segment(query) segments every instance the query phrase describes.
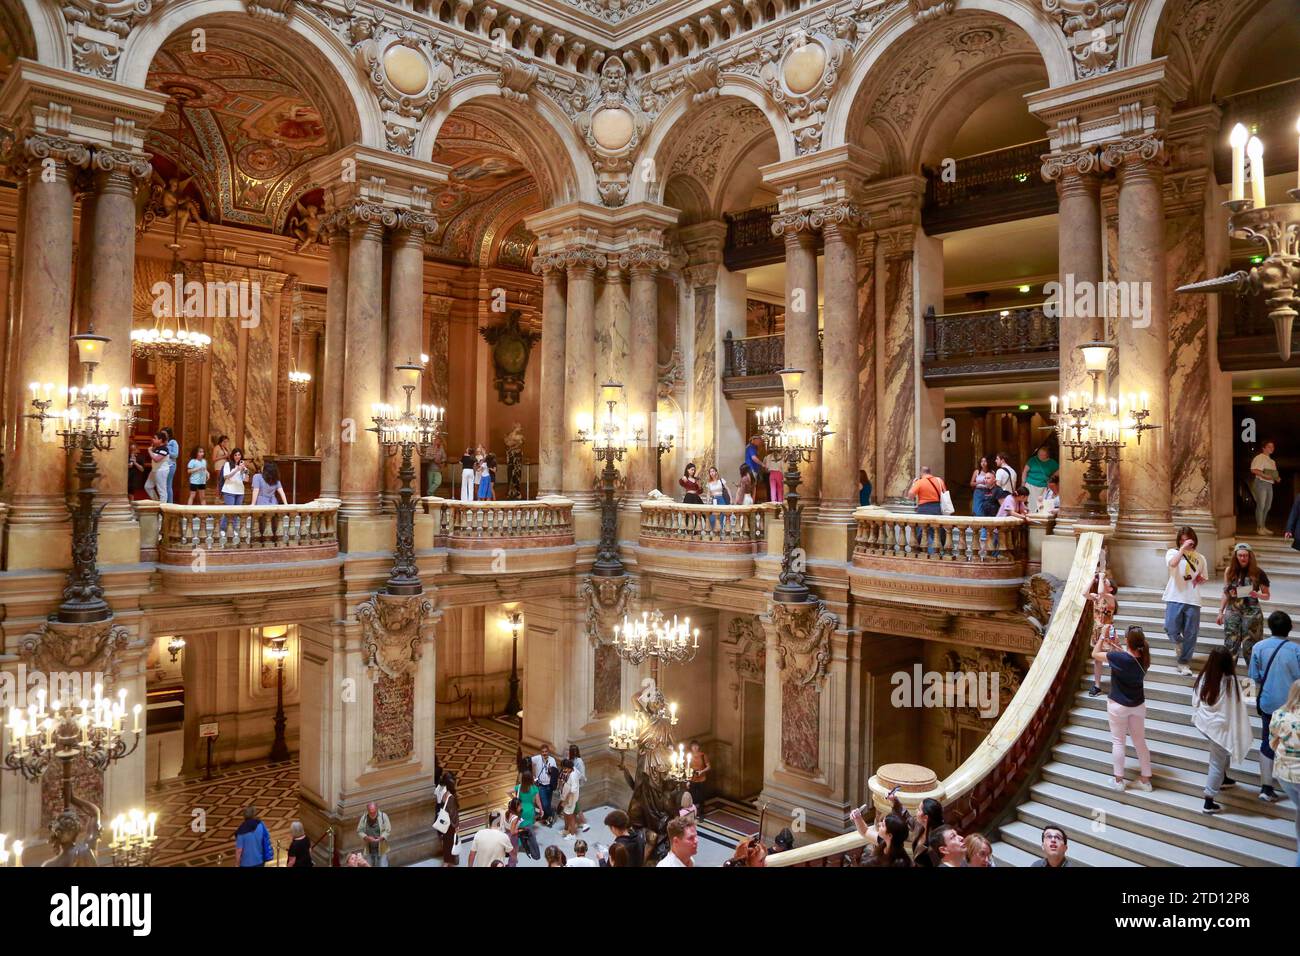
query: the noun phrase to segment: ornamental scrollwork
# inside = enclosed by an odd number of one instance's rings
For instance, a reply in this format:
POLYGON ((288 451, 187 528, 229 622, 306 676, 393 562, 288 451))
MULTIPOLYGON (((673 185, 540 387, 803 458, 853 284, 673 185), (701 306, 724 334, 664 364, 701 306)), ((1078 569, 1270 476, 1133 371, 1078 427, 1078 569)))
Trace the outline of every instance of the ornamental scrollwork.
POLYGON ((621 59, 610 55, 603 63, 598 83, 592 84, 583 109, 574 119, 575 126, 588 149, 598 176, 597 188, 603 203, 611 207, 621 206, 626 200, 629 188, 628 175, 632 167, 632 158, 650 127, 650 118, 642 107, 638 87, 628 76, 627 68, 621 59))
POLYGON ((831 635, 837 625, 837 617, 826 609, 824 602, 812 601, 801 604, 772 604, 771 619, 776 629, 777 668, 782 672, 782 680, 798 685, 807 685, 820 681, 826 674, 831 657, 831 635))
POLYGON ((378 681, 381 672, 392 679, 415 673, 422 655, 422 626, 434 613, 433 603, 422 595, 391 595, 377 592, 372 599, 358 606, 356 616, 361 625, 363 634, 362 650, 365 665, 371 672, 372 680, 378 681))

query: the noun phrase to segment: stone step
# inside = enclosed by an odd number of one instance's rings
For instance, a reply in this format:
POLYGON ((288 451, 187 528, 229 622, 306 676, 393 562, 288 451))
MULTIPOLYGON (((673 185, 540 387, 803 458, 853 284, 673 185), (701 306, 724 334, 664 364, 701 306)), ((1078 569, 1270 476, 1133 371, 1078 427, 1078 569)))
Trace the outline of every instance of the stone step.
MULTIPOLYGON (((1171 766, 1206 774, 1208 767, 1208 744, 1201 747, 1185 746, 1165 741, 1148 738, 1148 744, 1154 769, 1163 766, 1171 766)), ((1069 723, 1062 730, 1061 741, 1101 751, 1109 757, 1111 750, 1111 739, 1108 729, 1069 723)), ((1253 746, 1245 762, 1241 764, 1231 763, 1229 773, 1235 779, 1259 786, 1258 748, 1253 746)), ((1135 752, 1130 742, 1126 747, 1127 765, 1130 769, 1136 760, 1135 752)))
MULTIPOLYGON (((1013 820, 999 829, 1000 840, 994 844, 996 860, 997 847, 1003 843, 1029 858, 1027 865, 1042 857, 1041 840, 1041 824, 1037 825, 1021 820, 1013 820)), ((1095 867, 1135 867, 1141 864, 1088 844, 1077 842, 1067 829, 1067 856, 1072 866, 1095 867)), ((1051 820, 1053 824, 1064 825, 1051 820)))
MULTIPOLYGON (((1154 741, 1162 741, 1205 752, 1208 764, 1208 739, 1189 723, 1154 719, 1149 715, 1145 721, 1145 737, 1149 744, 1154 741)), ((1081 706, 1072 708, 1069 715, 1070 727, 1090 727, 1110 732, 1106 711, 1081 706)))
POLYGON ((1257 800, 1259 813, 1252 813, 1236 804, 1222 804, 1223 812, 1213 815, 1202 814, 1204 795, 1200 790, 1194 795, 1165 786, 1163 775, 1150 793, 1132 788, 1121 794, 1109 789, 1113 778, 1109 765, 1102 772, 1054 761, 1044 766, 1043 781, 1088 794, 1090 799, 1098 797, 1115 800, 1141 810, 1173 817, 1217 831, 1221 837, 1226 833, 1251 839, 1290 851, 1295 842, 1294 821, 1267 814, 1263 811, 1274 806, 1257 800))
MULTIPOLYGON (((1108 797, 1044 780, 1031 786, 1032 797, 1046 805, 1089 820, 1100 832, 1089 834, 1119 847, 1136 849, 1140 852, 1157 852, 1154 847, 1142 847, 1137 840, 1149 840, 1159 845, 1219 861, 1219 865, 1249 866, 1264 865, 1289 866, 1295 859, 1293 850, 1237 834, 1229 835, 1214 825, 1214 817, 1203 817, 1204 822, 1190 820, 1159 810, 1148 809, 1128 799, 1128 793, 1113 793, 1108 797)), ((1185 865, 1216 865, 1188 861, 1185 865)))
MULTIPOLYGON (((1163 680, 1149 680, 1144 683, 1144 694, 1149 703, 1157 701, 1174 703, 1190 701, 1194 678, 1182 678, 1175 674, 1183 683, 1164 682, 1163 680)), ((1103 665, 1100 685, 1103 692, 1099 698, 1088 698, 1105 700, 1110 684, 1108 669, 1103 665)), ((1085 696, 1092 683, 1093 671, 1088 669, 1081 678, 1081 687, 1085 696)))
POLYGON ((1007 842, 1000 840, 991 843, 992 859, 996 867, 1024 868, 1031 867, 1036 860, 1040 858, 1041 854, 1032 854, 1007 842))
MULTIPOLYGON (((1061 827, 1066 832, 1069 848, 1067 855, 1073 857, 1078 847, 1092 847, 1112 856, 1119 857, 1141 866, 1173 866, 1228 867, 1236 864, 1217 856, 1195 851, 1159 838, 1108 824, 1098 832, 1098 822, 1092 815, 1094 808, 1100 807, 1116 814, 1122 814, 1124 807, 1118 804, 1111 808, 1103 806, 1101 801, 1090 802, 1093 798, 1076 794, 1078 812, 1073 812, 1070 808, 1041 802, 1036 795, 1017 808, 1018 819, 1039 830, 1049 824, 1061 827)), ((1056 791, 1067 794, 1069 790, 1057 787, 1056 791)))
MULTIPOLYGON (((1146 689, 1147 719, 1186 724, 1189 728, 1195 729, 1193 722, 1193 708, 1189 700, 1191 694, 1185 693, 1179 694, 1176 700, 1164 698, 1154 698, 1150 692, 1152 686, 1148 685, 1146 689)), ((1103 694, 1096 697, 1089 696, 1084 690, 1076 694, 1076 706, 1097 710, 1104 716, 1107 709, 1107 698, 1105 693, 1108 689, 1107 678, 1103 675, 1103 694)), ((1247 713, 1256 738, 1259 739, 1262 729, 1262 720, 1248 704, 1247 713)), ((1092 679, 1089 675, 1085 683, 1092 679)))
MULTIPOLYGON (((1217 800, 1225 808, 1293 821, 1295 812, 1288 799, 1277 803, 1268 803, 1258 799, 1259 788, 1258 763, 1248 767, 1231 767, 1229 775, 1238 780, 1238 786, 1221 790, 1217 800)), ((1207 767, 1191 769, 1157 761, 1153 752, 1153 779, 1160 791, 1174 791, 1196 797, 1198 807, 1202 799, 1207 773, 1207 767)), ((1110 751, 1074 743, 1061 742, 1052 749, 1053 761, 1093 771, 1108 780, 1113 774, 1110 751)))

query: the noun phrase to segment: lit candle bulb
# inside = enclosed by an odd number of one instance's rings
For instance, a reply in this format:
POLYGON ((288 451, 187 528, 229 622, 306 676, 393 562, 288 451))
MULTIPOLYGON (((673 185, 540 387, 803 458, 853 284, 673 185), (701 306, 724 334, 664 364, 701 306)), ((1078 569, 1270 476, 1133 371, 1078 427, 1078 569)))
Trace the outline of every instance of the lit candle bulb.
POLYGON ((1245 126, 1239 123, 1233 127, 1230 136, 1230 143, 1232 150, 1232 170, 1230 199, 1236 201, 1244 198, 1244 174, 1245 156, 1244 152, 1249 135, 1245 126))
POLYGON ((1250 159, 1251 167, 1251 182, 1253 203, 1255 208, 1260 208, 1266 205, 1264 186, 1263 144, 1258 137, 1252 136, 1247 145, 1247 153, 1250 159))
POLYGON ((142 709, 142 705, 137 703, 133 708, 133 732, 138 734, 140 731, 140 716, 142 709))

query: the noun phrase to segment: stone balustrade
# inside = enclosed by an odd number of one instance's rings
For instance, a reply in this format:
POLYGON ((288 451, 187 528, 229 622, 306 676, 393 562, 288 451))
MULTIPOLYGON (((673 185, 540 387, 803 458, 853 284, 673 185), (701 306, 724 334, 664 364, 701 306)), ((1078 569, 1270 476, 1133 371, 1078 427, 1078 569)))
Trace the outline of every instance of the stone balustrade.
MULTIPOLYGON (((932 787, 902 788, 898 796, 902 805, 915 813, 924 799, 933 798, 943 803, 945 820, 964 834, 980 830, 994 821, 1023 784, 1025 771, 1050 743, 1073 697, 1087 652, 1092 620, 1092 605, 1086 598, 1097 570, 1103 536, 1090 531, 1080 535, 1069 574, 1039 650, 1017 692, 979 746, 959 767, 932 787)), ((841 866, 858 864, 867 841, 853 831, 767 858, 767 866, 841 866)), ((878 815, 889 804, 885 797, 896 779, 880 771, 867 783, 878 815)))
MULTIPOLYGON (((217 506, 203 505, 155 504, 147 511, 157 510, 161 516, 157 550, 157 563, 167 565, 192 565, 200 551, 204 564, 222 566, 312 560, 337 557, 339 550, 337 526, 338 499, 326 498, 304 504, 217 506)), ((142 537, 142 551, 147 549, 142 537)))
POLYGON ((705 504, 685 504, 666 499, 642 501, 639 540, 640 546, 683 551, 700 551, 712 553, 754 553, 760 550, 766 539, 766 526, 771 516, 779 514, 780 506, 768 504, 741 505, 705 504))
POLYGON ((863 507, 854 512, 857 528, 850 574, 854 595, 863 599, 884 600, 930 606, 940 599, 946 608, 976 610, 1011 610, 1017 606, 1018 594, 1028 572, 1029 527, 1022 517, 987 518, 957 515, 945 516, 890 512, 878 507, 863 507))
POLYGON ((516 501, 457 501, 438 498, 422 498, 422 505, 426 513, 437 516, 436 536, 450 549, 478 550, 539 548, 574 545, 573 501, 562 498, 516 501))

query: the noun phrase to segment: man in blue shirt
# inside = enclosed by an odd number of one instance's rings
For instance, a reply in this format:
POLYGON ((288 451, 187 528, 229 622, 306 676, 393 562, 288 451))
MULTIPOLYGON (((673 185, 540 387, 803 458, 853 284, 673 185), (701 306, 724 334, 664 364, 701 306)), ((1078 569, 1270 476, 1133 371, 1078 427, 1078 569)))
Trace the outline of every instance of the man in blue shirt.
POLYGON ((235 837, 235 864, 239 867, 261 867, 273 860, 274 855, 268 830, 258 817, 256 807, 250 806, 244 810, 244 820, 237 830, 235 837))
POLYGON ((1257 708, 1262 719, 1263 733, 1260 749, 1261 800, 1276 802, 1283 798, 1274 791, 1272 770, 1274 754, 1268 737, 1268 729, 1273 713, 1285 703, 1291 686, 1296 680, 1300 680, 1300 643, 1288 639, 1293 624, 1288 614, 1275 610, 1267 620, 1271 636, 1255 645, 1250 659, 1248 675, 1257 688, 1257 708))
POLYGON ((759 437, 755 436, 750 438, 744 453, 744 465, 749 468, 756 488, 762 477, 762 464, 758 452, 759 437))

